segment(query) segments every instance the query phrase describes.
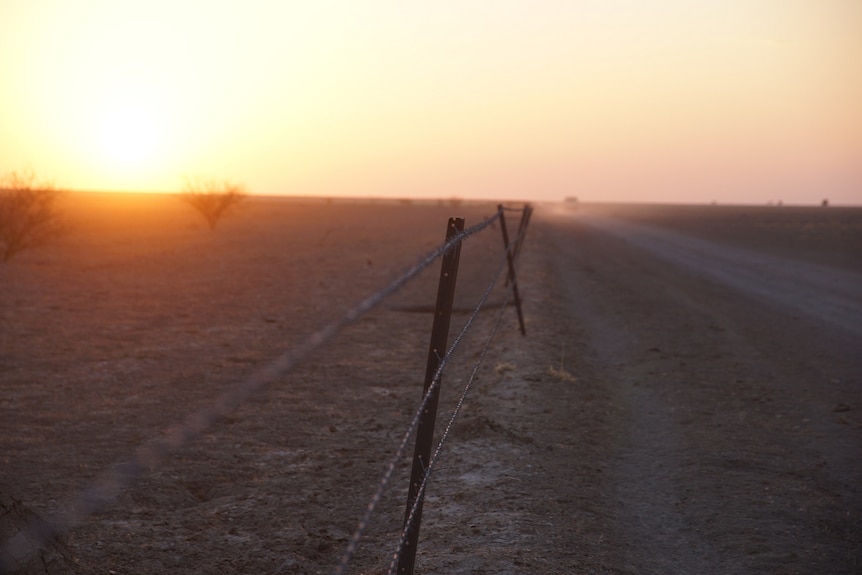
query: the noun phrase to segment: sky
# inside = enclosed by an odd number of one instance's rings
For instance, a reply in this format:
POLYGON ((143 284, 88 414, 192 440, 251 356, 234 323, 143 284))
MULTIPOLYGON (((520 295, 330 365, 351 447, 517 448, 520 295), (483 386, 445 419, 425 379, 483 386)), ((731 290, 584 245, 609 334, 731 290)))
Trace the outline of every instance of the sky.
POLYGON ((858 0, 437 0, 433 2, 382 0, 240 0, 0 0, 0 174, 31 169, 39 178, 71 190, 179 191, 187 179, 205 178, 243 183, 252 194, 558 200, 571 195, 583 201, 717 203, 862 204, 862 3, 858 0))

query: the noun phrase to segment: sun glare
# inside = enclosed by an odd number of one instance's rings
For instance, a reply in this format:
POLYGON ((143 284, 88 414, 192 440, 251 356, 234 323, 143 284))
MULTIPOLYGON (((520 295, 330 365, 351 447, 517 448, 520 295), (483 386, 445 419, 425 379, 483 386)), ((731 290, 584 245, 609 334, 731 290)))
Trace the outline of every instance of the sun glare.
POLYGON ((66 187, 82 189, 172 191, 187 173, 243 179, 257 193, 341 195, 495 196, 559 198, 570 194, 619 201, 761 201, 765 188, 782 189, 785 201, 817 201, 827 193, 833 202, 862 203, 858 145, 862 135, 862 1, 763 0, 691 3, 691 9, 678 10, 679 0, 394 3, 390 0, 307 2, 152 0, 148 2, 0 0, 0 74, 5 86, 0 107, 0 171, 30 166, 66 187))
POLYGON ((109 159, 127 166, 134 166, 142 164, 151 159, 157 149, 159 137, 156 119, 152 113, 143 106, 132 103, 122 103, 113 106, 104 111, 99 127, 99 142, 102 151, 109 159))

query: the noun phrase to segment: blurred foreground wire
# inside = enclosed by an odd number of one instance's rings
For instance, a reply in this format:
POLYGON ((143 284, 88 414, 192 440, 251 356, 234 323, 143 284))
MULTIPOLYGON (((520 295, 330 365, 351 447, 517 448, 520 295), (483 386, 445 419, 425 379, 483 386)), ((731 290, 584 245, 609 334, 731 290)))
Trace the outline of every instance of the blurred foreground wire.
POLYGON ((36 518, 0 546, 0 575, 4 575, 18 569, 50 541, 58 539, 88 517, 109 507, 123 490, 146 473, 160 467, 167 457, 186 446, 195 438, 236 409, 251 396, 293 369, 315 351, 330 341, 344 329, 399 290, 438 258, 453 249, 462 241, 488 227, 501 217, 499 209, 494 215, 460 233, 427 254, 400 276, 383 288, 352 307, 337 320, 312 334, 297 346, 286 351, 265 367, 249 376, 215 399, 211 404, 192 413, 182 422, 167 429, 163 435, 139 446, 131 459, 116 465, 105 472, 86 489, 60 504, 61 511, 48 518, 36 518))

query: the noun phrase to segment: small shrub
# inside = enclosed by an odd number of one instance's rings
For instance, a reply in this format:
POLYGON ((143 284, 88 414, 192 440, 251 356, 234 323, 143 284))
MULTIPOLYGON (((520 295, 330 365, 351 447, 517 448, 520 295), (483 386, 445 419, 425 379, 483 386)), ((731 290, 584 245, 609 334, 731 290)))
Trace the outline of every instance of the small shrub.
POLYGON ((180 196, 182 200, 190 205, 204 217, 210 229, 214 230, 219 220, 232 210, 248 196, 242 185, 236 185, 227 180, 220 184, 213 180, 194 180, 187 181, 183 191, 180 196))
POLYGON ((38 183, 32 170, 20 174, 13 172, 0 178, 0 259, 6 263, 21 251, 45 245, 67 231, 67 226, 55 203, 62 192, 49 183, 38 183))

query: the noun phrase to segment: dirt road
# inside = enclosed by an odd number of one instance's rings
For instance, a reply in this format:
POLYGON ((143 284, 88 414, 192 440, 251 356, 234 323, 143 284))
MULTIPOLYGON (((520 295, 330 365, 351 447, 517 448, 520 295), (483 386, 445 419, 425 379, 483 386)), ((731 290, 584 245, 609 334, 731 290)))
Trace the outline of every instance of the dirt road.
POLYGON ((777 255, 776 239, 764 234, 761 245, 730 246, 732 218, 722 227, 680 229, 693 224, 681 220, 650 218, 649 212, 602 213, 583 211, 558 213, 546 220, 545 252, 551 255, 551 276, 561 289, 568 318, 581 331, 572 340, 580 357, 574 371, 606 395, 611 414, 604 423, 612 441, 602 447, 606 468, 602 496, 617 501, 592 528, 610 532, 609 543, 617 548, 604 567, 634 573, 858 573, 862 567, 862 420, 859 415, 862 397, 862 275, 859 268, 828 266, 777 255))

